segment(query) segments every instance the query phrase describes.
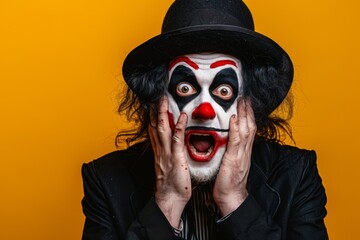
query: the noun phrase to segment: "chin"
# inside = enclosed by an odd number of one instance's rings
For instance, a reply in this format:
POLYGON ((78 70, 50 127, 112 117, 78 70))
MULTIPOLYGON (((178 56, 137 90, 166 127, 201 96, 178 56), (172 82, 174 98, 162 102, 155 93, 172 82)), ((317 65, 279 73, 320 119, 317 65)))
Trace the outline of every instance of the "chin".
POLYGON ((214 180, 215 179, 220 167, 222 158, 225 151, 225 147, 219 147, 214 155, 210 161, 203 162, 195 161, 191 158, 189 154, 187 152, 188 164, 192 181, 195 183, 206 183, 214 180))

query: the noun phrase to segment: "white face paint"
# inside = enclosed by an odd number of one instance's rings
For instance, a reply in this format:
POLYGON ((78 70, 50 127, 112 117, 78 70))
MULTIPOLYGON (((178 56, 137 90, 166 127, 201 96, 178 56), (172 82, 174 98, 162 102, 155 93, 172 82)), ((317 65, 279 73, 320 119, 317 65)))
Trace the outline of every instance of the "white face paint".
POLYGON ((185 138, 186 153, 191 175, 194 180, 200 182, 205 182, 210 180, 217 174, 227 143, 230 117, 236 113, 237 100, 241 93, 242 86, 241 63, 237 58, 228 55, 215 53, 202 53, 200 54, 191 54, 179 57, 173 60, 169 65, 169 78, 167 82, 167 94, 169 101, 169 107, 170 125, 173 128, 181 112, 187 113, 188 119, 185 138))

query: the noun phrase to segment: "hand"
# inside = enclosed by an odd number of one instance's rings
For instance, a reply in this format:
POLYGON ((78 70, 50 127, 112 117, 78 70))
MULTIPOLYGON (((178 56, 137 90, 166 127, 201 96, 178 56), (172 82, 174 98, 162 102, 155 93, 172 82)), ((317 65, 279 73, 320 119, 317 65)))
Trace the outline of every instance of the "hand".
POLYGON ((251 163, 251 157, 252 147, 256 131, 256 125, 253 111, 249 100, 239 99, 237 107, 237 116, 232 116, 230 119, 229 134, 229 138, 226 151, 225 151, 219 171, 214 185, 213 194, 214 200, 219 209, 221 216, 225 216, 237 209, 241 205, 248 195, 247 188, 246 189, 249 171, 251 163))
POLYGON ((185 147, 184 143, 185 129, 187 121, 187 115, 183 113, 179 116, 178 122, 175 126, 174 132, 173 134, 169 124, 168 109, 168 102, 167 97, 163 97, 160 102, 159 106, 158 119, 157 124, 153 122, 149 127, 149 133, 153 149, 155 162, 156 183, 155 200, 159 207, 173 227, 178 228, 180 218, 186 204, 191 197, 191 180, 188 165, 185 156, 185 147))

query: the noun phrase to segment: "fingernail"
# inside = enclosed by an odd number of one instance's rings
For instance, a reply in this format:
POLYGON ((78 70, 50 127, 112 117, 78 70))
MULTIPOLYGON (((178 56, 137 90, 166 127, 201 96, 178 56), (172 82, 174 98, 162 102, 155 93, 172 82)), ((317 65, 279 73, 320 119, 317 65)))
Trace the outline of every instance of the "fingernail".
POLYGON ((183 118, 187 118, 187 114, 185 112, 181 112, 181 117, 183 118))
POLYGON ((234 124, 236 124, 237 121, 236 114, 233 114, 231 117, 231 122, 234 124))
POLYGON ((160 102, 163 103, 163 102, 167 101, 167 97, 168 96, 164 95, 160 98, 160 102))

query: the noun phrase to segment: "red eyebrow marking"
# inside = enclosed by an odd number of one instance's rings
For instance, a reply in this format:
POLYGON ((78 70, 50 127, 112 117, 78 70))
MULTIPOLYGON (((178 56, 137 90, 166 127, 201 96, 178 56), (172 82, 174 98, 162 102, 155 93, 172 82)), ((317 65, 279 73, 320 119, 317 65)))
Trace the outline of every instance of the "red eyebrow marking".
POLYGON ((178 57, 173 60, 169 63, 169 70, 173 68, 176 64, 180 62, 184 62, 193 68, 193 69, 198 70, 199 68, 199 66, 189 58, 187 57, 181 56, 183 57, 178 57))
POLYGON ((215 62, 210 65, 210 68, 213 68, 211 69, 226 65, 232 65, 236 67, 238 67, 236 63, 237 62, 235 62, 231 60, 222 60, 215 62))

